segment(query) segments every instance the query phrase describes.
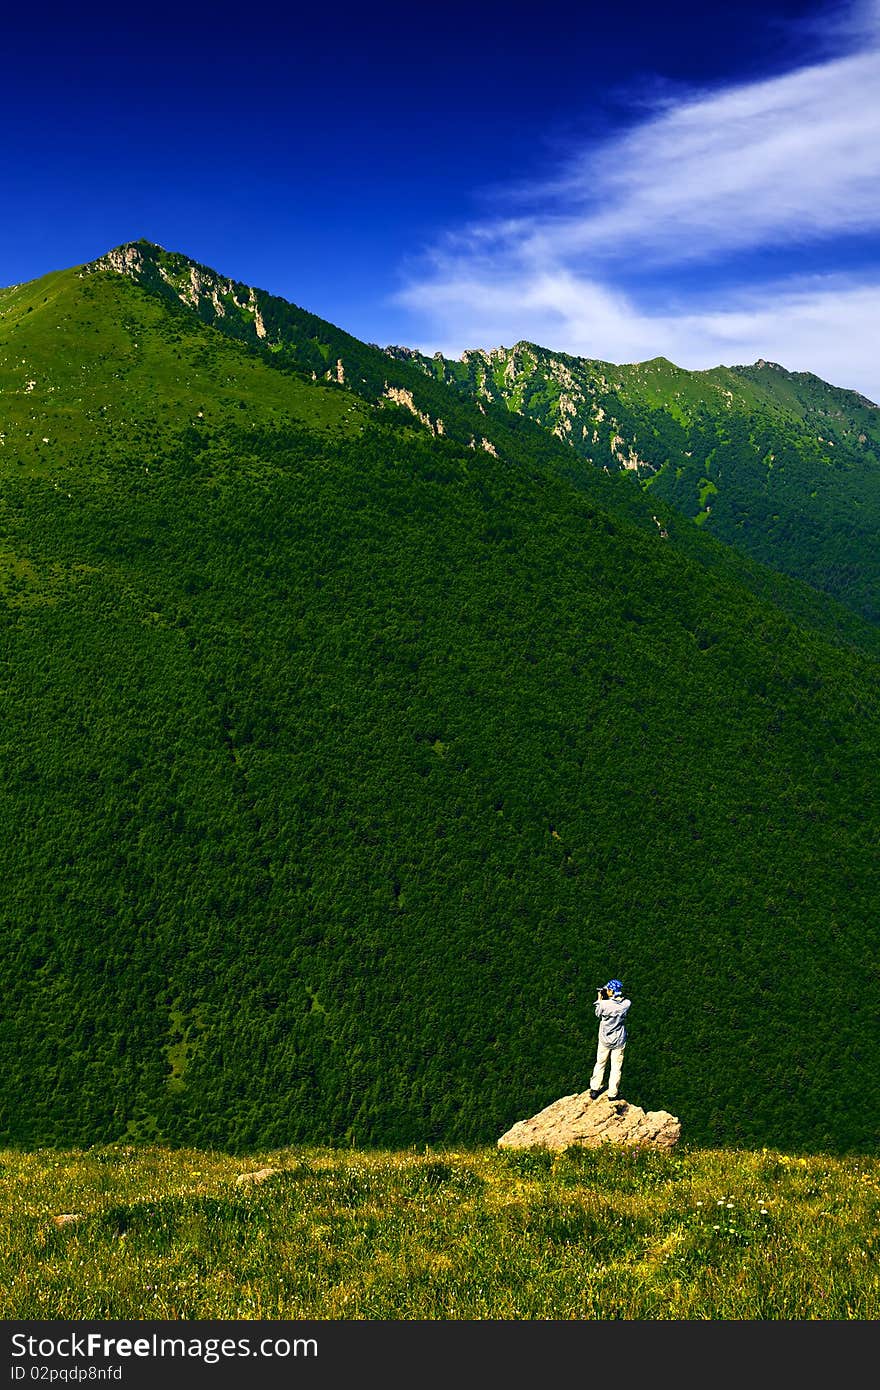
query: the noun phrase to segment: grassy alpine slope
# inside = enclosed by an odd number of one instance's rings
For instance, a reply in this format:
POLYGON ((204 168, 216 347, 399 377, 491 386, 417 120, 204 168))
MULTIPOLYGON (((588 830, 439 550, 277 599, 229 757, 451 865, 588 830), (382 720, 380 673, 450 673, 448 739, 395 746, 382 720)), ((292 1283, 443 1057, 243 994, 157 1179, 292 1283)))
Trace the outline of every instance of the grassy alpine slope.
MULTIPOLYGON (((293 1144, 482 1144, 560 1095, 585 1088, 595 1042, 594 985, 619 974, 635 1002, 624 1090, 629 1100, 678 1113, 690 1142, 846 1152, 872 1149, 878 1138, 876 911, 878 688, 873 629, 689 527, 626 479, 571 467, 571 451, 532 421, 452 396, 447 387, 296 310, 188 270, 192 301, 116 268, 63 271, 0 298, 3 773, 2 1138, 13 1147, 157 1139, 236 1152, 293 1144)), ((162 255, 140 248, 148 279, 162 255)))
POLYGON ((880 1165, 876 1156, 846 1159, 755 1151, 700 1150, 671 1154, 618 1150, 516 1153, 490 1149, 360 1153, 312 1148, 262 1153, 245 1162, 222 1153, 122 1145, 75 1152, 1 1155, 4 1179, 0 1226, 0 1315, 5 1319, 303 1319, 872 1320, 880 1310, 877 1221, 880 1210, 880 1165), (247 1173, 274 1169, 263 1182, 248 1184, 247 1173))

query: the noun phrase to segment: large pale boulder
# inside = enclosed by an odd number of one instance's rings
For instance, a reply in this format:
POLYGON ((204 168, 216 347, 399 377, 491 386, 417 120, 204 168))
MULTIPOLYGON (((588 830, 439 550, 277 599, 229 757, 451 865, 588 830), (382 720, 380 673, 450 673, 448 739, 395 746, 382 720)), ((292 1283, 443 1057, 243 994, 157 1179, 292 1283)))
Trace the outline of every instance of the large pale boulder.
POLYGON ((609 1101, 604 1093, 595 1100, 591 1100, 589 1091, 559 1098, 529 1119, 518 1121, 496 1142, 500 1148, 543 1147, 560 1151, 574 1144, 593 1148, 608 1143, 636 1147, 673 1148, 680 1137, 681 1125, 676 1117, 665 1111, 647 1111, 620 1098, 609 1101))
POLYGON ((236 1181, 236 1186, 244 1186, 263 1183, 277 1174, 280 1170, 270 1167, 266 1167, 255 1170, 245 1171, 237 1176, 236 1181))

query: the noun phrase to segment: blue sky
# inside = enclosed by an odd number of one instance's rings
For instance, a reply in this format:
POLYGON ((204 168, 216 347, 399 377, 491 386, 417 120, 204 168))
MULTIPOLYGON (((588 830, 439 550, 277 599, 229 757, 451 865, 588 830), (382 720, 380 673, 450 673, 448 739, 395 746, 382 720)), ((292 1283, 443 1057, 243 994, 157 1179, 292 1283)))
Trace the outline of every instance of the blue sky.
POLYGON ((880 398, 880 0, 635 4, 476 3, 351 5, 342 1, 306 7, 117 6, 60 16, 36 9, 4 20, 3 181, 6 214, 0 221, 0 283, 9 284, 95 257, 113 245, 142 235, 300 304, 368 340, 448 352, 526 339, 587 356, 627 362, 662 354, 689 368, 768 358, 880 398))

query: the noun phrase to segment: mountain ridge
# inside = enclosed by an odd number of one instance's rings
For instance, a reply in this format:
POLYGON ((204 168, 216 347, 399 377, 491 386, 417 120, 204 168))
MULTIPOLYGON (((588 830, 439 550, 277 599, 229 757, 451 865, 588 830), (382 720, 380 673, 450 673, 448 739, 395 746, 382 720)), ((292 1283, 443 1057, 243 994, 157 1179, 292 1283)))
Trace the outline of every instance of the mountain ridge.
POLYGON ((468 349, 457 362, 406 347, 381 348, 365 344, 305 310, 148 242, 124 243, 86 268, 111 268, 190 308, 222 332, 264 348, 280 365, 345 386, 369 400, 394 402, 432 430, 450 432, 471 448, 500 447, 471 420, 456 419, 455 401, 471 400, 498 431, 515 418, 535 424, 603 474, 631 473, 650 494, 745 554, 840 601, 861 617, 880 624, 880 409, 858 393, 833 386, 810 373, 795 373, 762 359, 747 367, 719 367, 693 373, 657 356, 636 364, 615 364, 549 350, 523 340, 512 348, 468 349), (400 379, 390 383, 385 360, 395 362, 400 379))
POLYGON ((630 471, 644 487, 729 544, 835 597, 872 622, 880 621, 880 570, 877 541, 880 536, 880 408, 859 393, 830 385, 811 373, 794 373, 762 359, 748 367, 718 367, 694 373, 658 357, 632 364, 616 364, 565 354, 522 341, 512 348, 468 349, 458 361, 406 352, 407 361, 462 394, 531 417, 570 447, 578 457, 605 471, 630 471))

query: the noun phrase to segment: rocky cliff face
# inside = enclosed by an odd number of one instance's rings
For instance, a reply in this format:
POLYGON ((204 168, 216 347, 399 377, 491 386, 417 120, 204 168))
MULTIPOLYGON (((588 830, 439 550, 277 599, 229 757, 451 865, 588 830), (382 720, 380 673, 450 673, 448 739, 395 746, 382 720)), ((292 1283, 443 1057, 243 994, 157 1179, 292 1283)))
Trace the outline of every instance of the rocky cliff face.
POLYGON ((412 392, 405 388, 385 384, 384 397, 408 410, 435 435, 442 436, 445 432, 445 427, 442 419, 438 418, 434 420, 425 412, 421 411, 415 403, 412 392))
POLYGON ((511 347, 467 350, 457 363, 444 358, 438 353, 430 358, 409 348, 389 347, 385 352, 401 361, 405 359, 452 388, 475 399, 477 403, 500 403, 513 412, 528 416, 568 444, 589 461, 610 471, 632 470, 645 479, 656 471, 657 466, 646 451, 639 452, 639 440, 615 414, 613 398, 615 387, 612 364, 597 363, 552 353, 523 341, 511 347))
POLYGON ((261 341, 268 337, 259 299, 261 292, 251 287, 221 276, 209 268, 193 262, 186 257, 143 242, 134 242, 115 248, 97 260, 84 267, 84 271, 112 270, 154 289, 159 281, 173 292, 181 302, 196 310, 202 319, 225 318, 228 314, 236 313, 251 326, 253 337, 261 341))
MULTIPOLYGON (((128 277, 147 288, 174 297, 196 313, 201 320, 220 328, 231 336, 272 349, 279 349, 287 344, 287 336, 277 320, 273 322, 272 305, 279 303, 267 292, 223 276, 181 254, 169 252, 149 242, 142 241, 123 244, 82 268, 82 274, 108 270, 128 277)), ((346 364, 342 358, 338 358, 321 373, 323 379, 346 385, 346 364)))

